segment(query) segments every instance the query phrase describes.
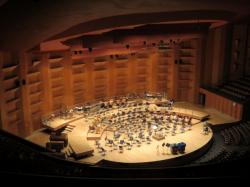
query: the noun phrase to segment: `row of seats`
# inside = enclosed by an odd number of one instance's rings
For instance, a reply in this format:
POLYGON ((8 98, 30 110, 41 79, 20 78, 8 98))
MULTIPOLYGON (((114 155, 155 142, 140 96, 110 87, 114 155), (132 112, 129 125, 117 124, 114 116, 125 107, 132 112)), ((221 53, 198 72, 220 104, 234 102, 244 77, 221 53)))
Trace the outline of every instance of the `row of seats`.
POLYGON ((226 85, 224 88, 232 91, 236 93, 240 94, 244 96, 249 96, 250 95, 250 91, 240 88, 234 86, 230 84, 231 85, 226 85))
POLYGON ((224 143, 227 145, 250 145, 250 122, 246 122, 242 123, 239 123, 241 124, 228 128, 227 128, 221 131, 221 134, 224 140, 224 143))
POLYGON ((220 91, 224 93, 229 95, 238 99, 244 100, 248 97, 246 96, 234 91, 226 89, 227 88, 221 88, 220 91))
POLYGON ((223 158, 225 158, 228 152, 224 149, 221 150, 221 151, 212 157, 211 157, 206 161, 203 163, 212 163, 219 162, 223 161, 223 158))
POLYGON ((228 150, 225 148, 224 148, 217 153, 212 156, 211 156, 202 162, 203 163, 209 164, 214 163, 218 163, 230 161, 241 159, 242 159, 249 155, 249 153, 248 151, 236 150, 228 150))
POLYGON ((230 85, 237 88, 245 91, 250 92, 250 87, 247 87, 249 86, 245 84, 241 84, 241 82, 235 81, 230 84, 230 85))
POLYGON ((230 127, 224 128, 224 129, 214 133, 215 143, 212 147, 207 154, 200 158, 196 163, 205 163, 207 164, 230 161, 235 160, 248 159, 250 155, 250 121, 246 121, 248 122, 239 122, 230 127), (223 139, 223 141, 221 141, 221 136, 223 139))
POLYGON ((250 77, 245 77, 243 78, 229 82, 223 85, 219 88, 219 91, 225 94, 229 95, 234 98, 246 101, 250 98, 250 77))

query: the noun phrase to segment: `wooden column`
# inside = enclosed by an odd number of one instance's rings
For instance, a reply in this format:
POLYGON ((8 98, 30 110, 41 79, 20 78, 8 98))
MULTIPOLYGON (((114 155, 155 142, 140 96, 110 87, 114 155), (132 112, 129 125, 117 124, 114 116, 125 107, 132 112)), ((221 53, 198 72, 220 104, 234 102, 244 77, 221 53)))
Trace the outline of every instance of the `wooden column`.
POLYGON ((73 104, 73 85, 72 68, 72 62, 71 55, 70 51, 65 51, 67 52, 64 52, 63 66, 64 84, 64 103, 68 106, 72 106, 73 104))
POLYGON ((115 94, 115 85, 116 87, 115 82, 117 82, 113 79, 115 79, 115 69, 114 65, 115 61, 113 59, 109 58, 107 59, 109 59, 108 62, 108 92, 107 96, 110 97, 114 96, 115 94))
POLYGON ((23 54, 20 54, 20 60, 19 64, 20 68, 20 82, 25 81, 25 84, 21 83, 21 88, 20 86, 21 92, 21 107, 23 122, 23 126, 18 129, 20 129, 20 133, 26 136, 27 135, 31 134, 34 129, 33 128, 31 119, 30 102, 29 98, 30 98, 29 92, 28 89, 27 80, 28 68, 29 54, 25 53, 21 53, 23 54))
POLYGON ((91 101, 94 99, 94 95, 93 82, 94 84, 93 75, 93 59, 87 59, 86 62, 86 101, 91 101))
POLYGON ((156 92, 156 82, 157 70, 157 66, 159 55, 157 53, 153 53, 153 54, 149 56, 148 69, 148 91, 155 92, 156 92))
MULTIPOLYGON (((0 112, 1 118, 0 116, 1 121, 0 126, 1 124, 0 128, 3 129, 5 129, 5 125, 7 124, 7 118, 4 111, 5 106, 4 97, 4 87, 2 86, 0 86, 0 112)), ((0 50, 0 85, 3 85, 4 74, 3 72, 4 56, 4 52, 1 52, 0 50)))
POLYGON ((129 56, 128 65, 128 92, 130 93, 135 91, 136 84, 135 80, 136 81, 135 79, 136 75, 136 61, 135 56, 129 56))
POLYGON ((50 68, 48 58, 48 54, 44 54, 42 55, 41 64, 41 75, 42 79, 43 93, 43 107, 44 115, 46 115, 52 112, 52 94, 51 83, 50 79, 51 79, 49 70, 50 68))
POLYGON ((194 80, 192 81, 194 85, 193 86, 191 101, 192 102, 198 104, 199 100, 199 90, 201 79, 201 51, 203 38, 199 38, 201 39, 196 39, 196 47, 195 54, 196 58, 194 60, 194 69, 194 80))
POLYGON ((172 74, 172 78, 173 82, 172 87, 172 98, 178 100, 180 96, 179 93, 180 93, 178 89, 179 87, 178 83, 178 79, 179 75, 178 76, 179 71, 179 67, 178 64, 175 64, 175 60, 178 60, 179 58, 179 51, 178 51, 179 49, 175 46, 173 49, 173 61, 172 65, 173 63, 172 74))

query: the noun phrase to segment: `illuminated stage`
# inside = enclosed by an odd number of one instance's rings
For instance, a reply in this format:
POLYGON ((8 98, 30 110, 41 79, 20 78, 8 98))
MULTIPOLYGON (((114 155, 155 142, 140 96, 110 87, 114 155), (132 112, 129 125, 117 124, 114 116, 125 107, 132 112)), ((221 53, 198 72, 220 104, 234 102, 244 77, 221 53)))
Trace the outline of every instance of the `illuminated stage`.
MULTIPOLYGON (((105 162, 104 163, 109 165, 122 164, 148 165, 164 163, 170 165, 180 164, 192 160, 205 153, 211 144, 213 136, 212 130, 208 127, 208 133, 204 134, 204 122, 200 121, 210 116, 204 110, 185 105, 182 103, 177 103, 169 110, 165 107, 158 106, 151 102, 150 104, 143 101, 144 104, 135 106, 131 104, 126 107, 120 108, 112 108, 104 112, 90 113, 87 115, 73 114, 70 120, 66 119, 62 123, 62 119, 57 119, 51 120, 52 124, 66 124, 66 128, 62 131, 68 135, 69 145, 62 150, 68 156, 66 159, 92 165, 105 162), (93 154, 77 159, 70 157, 71 149, 73 145, 76 149, 89 151, 93 154), (158 123, 162 125, 157 125, 154 120, 160 119, 164 122, 166 114, 174 118, 174 116, 183 116, 183 126, 179 121, 175 124, 174 119, 168 123, 158 123), (185 151, 174 154, 171 150, 171 146, 179 143, 185 143, 185 151), (97 125, 98 132, 89 129, 93 124, 97 125), (191 118, 190 126, 184 124, 186 118, 191 118), (120 133, 118 139, 113 138, 118 131, 120 133), (97 122, 100 118, 106 119, 106 122, 97 122), (156 138, 157 133, 161 135, 161 138, 156 138), (129 116, 131 111, 133 111, 133 117, 129 116), (141 120, 144 116, 145 121, 141 120), (111 144, 107 143, 111 140, 111 144), (116 121, 117 117, 120 120, 116 121), (140 138, 140 135, 145 136, 140 138), (111 124, 107 123, 108 120, 111 124)), ((30 135, 27 139, 41 146, 45 147, 50 135, 48 129, 42 129, 30 135)))
MULTIPOLYGON (((98 161, 104 159, 112 162, 127 163, 135 163, 156 162, 166 160, 171 160, 178 157, 189 157, 194 152, 203 150, 202 148, 207 146, 211 142, 213 134, 211 131, 208 135, 203 135, 203 127, 202 123, 198 123, 192 126, 192 130, 182 133, 178 133, 174 136, 169 135, 165 137, 165 139, 158 141, 153 139, 153 140, 150 144, 144 143, 139 147, 135 146, 129 151, 126 147, 121 154, 118 150, 113 150, 107 146, 107 152, 105 156, 101 155, 95 145, 95 141, 88 141, 89 145, 94 149, 94 155, 95 156, 80 160, 80 162, 94 164, 98 161), (162 144, 165 143, 177 143, 180 142, 185 142, 187 146, 184 154, 177 154, 175 155, 171 154, 169 149, 165 147, 163 149, 162 144)), ((74 132, 79 135, 75 137, 81 137, 80 139, 87 141, 86 138, 86 132, 84 132, 84 126, 80 127, 84 120, 80 120, 72 123, 80 129, 74 132)), ((100 142, 103 146, 105 143, 105 137, 106 133, 104 133, 100 142)), ((74 138, 73 134, 69 137, 74 138)), ((109 131, 108 136, 112 134, 109 131)))

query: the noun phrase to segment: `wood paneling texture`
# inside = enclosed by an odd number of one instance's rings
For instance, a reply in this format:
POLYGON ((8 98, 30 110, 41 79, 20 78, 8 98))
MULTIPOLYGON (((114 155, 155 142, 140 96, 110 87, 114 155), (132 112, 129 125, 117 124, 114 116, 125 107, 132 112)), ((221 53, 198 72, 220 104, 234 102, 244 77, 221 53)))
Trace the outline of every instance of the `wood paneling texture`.
POLYGON ((217 110, 229 115, 230 116, 235 118, 236 119, 240 120, 242 119, 243 109, 243 105, 241 104, 226 98, 209 91, 201 88, 199 92, 205 94, 206 97, 205 106, 217 109, 217 110))
POLYGON ((174 89, 178 90, 174 92, 177 94, 173 94, 178 97, 175 99, 182 101, 197 102, 198 97, 197 94, 197 88, 199 84, 199 80, 200 80, 197 67, 199 67, 200 61, 200 39, 193 39, 193 40, 182 42, 180 46, 177 48, 175 48, 175 52, 176 56, 174 66, 176 66, 175 71, 176 74, 174 84, 176 84, 176 89, 174 85, 174 89))
POLYGON ((1 53, 0 57, 1 73, 0 79, 1 87, 0 91, 2 128, 18 135, 25 136, 42 127, 41 121, 41 117, 61 108, 90 101, 105 99, 114 96, 125 95, 132 92, 142 93, 148 91, 165 93, 169 98, 173 98, 177 100, 184 100, 194 102, 195 77, 191 74, 196 72, 195 68, 196 62, 196 49, 193 49, 193 42, 191 50, 184 46, 182 51, 191 53, 195 58, 185 55, 181 56, 187 65, 178 65, 174 64, 176 50, 170 48, 165 50, 143 51, 136 53, 125 54, 110 56, 88 57, 83 58, 79 55, 75 58, 70 51, 57 51, 40 53, 36 52, 25 53, 14 56, 8 53, 1 53), (179 88, 187 86, 191 87, 181 92, 179 88), (181 70, 188 68, 188 74, 182 73, 181 70), (174 95, 178 92, 178 96, 174 95))
POLYGON ((250 55, 249 48, 249 24, 235 24, 233 27, 232 46, 231 58, 230 77, 231 80, 237 79, 247 74, 249 75, 250 71, 250 64, 249 53, 250 55))
POLYGON ((23 123, 24 125, 24 117, 22 107, 23 106, 21 82, 20 65, 18 55, 13 53, 7 52, 0 52, 0 100, 2 127, 3 129, 16 135, 25 136, 24 128, 23 123))

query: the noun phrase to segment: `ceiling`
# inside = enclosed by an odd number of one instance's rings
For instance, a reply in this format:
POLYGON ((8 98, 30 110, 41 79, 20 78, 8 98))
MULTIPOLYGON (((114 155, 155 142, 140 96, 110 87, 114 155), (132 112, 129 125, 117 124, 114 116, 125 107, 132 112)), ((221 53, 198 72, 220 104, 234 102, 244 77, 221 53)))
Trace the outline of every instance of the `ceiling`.
POLYGON ((87 33, 108 31, 117 28, 126 28, 146 24, 180 22, 209 22, 214 24, 230 22, 245 16, 249 14, 250 4, 248 0, 205 0, 201 1, 193 0, 105 0, 76 0, 72 1, 66 0, 36 0, 14 1, 0 0, 0 50, 12 50, 23 51, 28 50, 36 46, 45 41, 56 40, 64 40, 83 35, 87 33))

